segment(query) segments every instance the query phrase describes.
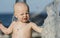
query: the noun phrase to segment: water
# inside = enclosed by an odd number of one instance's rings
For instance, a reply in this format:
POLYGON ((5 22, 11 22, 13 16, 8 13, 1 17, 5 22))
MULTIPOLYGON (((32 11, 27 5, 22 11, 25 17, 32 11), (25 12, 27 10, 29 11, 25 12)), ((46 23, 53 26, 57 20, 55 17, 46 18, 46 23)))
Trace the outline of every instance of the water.
MULTIPOLYGON (((43 12, 41 13, 40 14, 35 16, 36 17, 32 17, 33 15, 34 14, 29 15, 31 16, 31 20, 30 18, 31 21, 36 23, 36 24, 41 26, 43 24, 44 20, 47 16, 47 14, 43 12)), ((0 14, 0 19, 2 22, 2 23, 5 27, 9 27, 12 21, 13 14, 0 14)))
POLYGON ((12 20, 13 14, 0 14, 0 20, 1 20, 3 25, 6 27, 7 27, 11 24, 12 20))

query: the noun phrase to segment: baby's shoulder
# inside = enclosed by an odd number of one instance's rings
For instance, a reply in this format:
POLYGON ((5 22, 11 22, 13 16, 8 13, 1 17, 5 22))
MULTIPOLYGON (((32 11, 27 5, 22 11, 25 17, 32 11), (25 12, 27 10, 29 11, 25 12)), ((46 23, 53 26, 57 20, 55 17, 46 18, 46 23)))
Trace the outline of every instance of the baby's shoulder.
POLYGON ((16 23, 14 20, 13 23, 12 21, 10 25, 15 25, 16 23))
POLYGON ((32 25, 36 25, 36 23, 32 22, 29 23, 32 25))

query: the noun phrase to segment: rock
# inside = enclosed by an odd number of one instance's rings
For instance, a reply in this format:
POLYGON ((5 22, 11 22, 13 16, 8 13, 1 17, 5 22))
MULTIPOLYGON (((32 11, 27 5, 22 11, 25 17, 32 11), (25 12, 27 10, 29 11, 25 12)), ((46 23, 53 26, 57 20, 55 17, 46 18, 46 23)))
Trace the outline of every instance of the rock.
POLYGON ((48 15, 44 22, 43 26, 42 37, 43 38, 55 38, 56 33, 55 30, 55 17, 56 15, 54 11, 53 10, 53 5, 49 6, 45 9, 47 9, 47 13, 48 15))

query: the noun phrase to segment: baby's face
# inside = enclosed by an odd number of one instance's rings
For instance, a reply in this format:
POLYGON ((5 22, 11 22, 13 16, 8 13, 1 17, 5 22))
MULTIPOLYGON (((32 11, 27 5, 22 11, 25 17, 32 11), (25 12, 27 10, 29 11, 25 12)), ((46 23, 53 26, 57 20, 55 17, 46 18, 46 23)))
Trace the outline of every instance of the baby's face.
POLYGON ((22 22, 26 22, 29 21, 29 16, 28 7, 26 6, 17 6, 15 9, 15 15, 18 19, 18 20, 22 22))

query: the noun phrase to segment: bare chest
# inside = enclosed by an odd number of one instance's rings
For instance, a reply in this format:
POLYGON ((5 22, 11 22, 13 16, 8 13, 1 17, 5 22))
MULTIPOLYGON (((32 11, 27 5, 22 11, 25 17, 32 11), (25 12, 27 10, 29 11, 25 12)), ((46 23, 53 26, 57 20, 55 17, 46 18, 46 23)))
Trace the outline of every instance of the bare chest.
POLYGON ((29 25, 15 25, 14 27, 14 31, 20 32, 25 31, 30 31, 31 30, 31 26, 29 25))

